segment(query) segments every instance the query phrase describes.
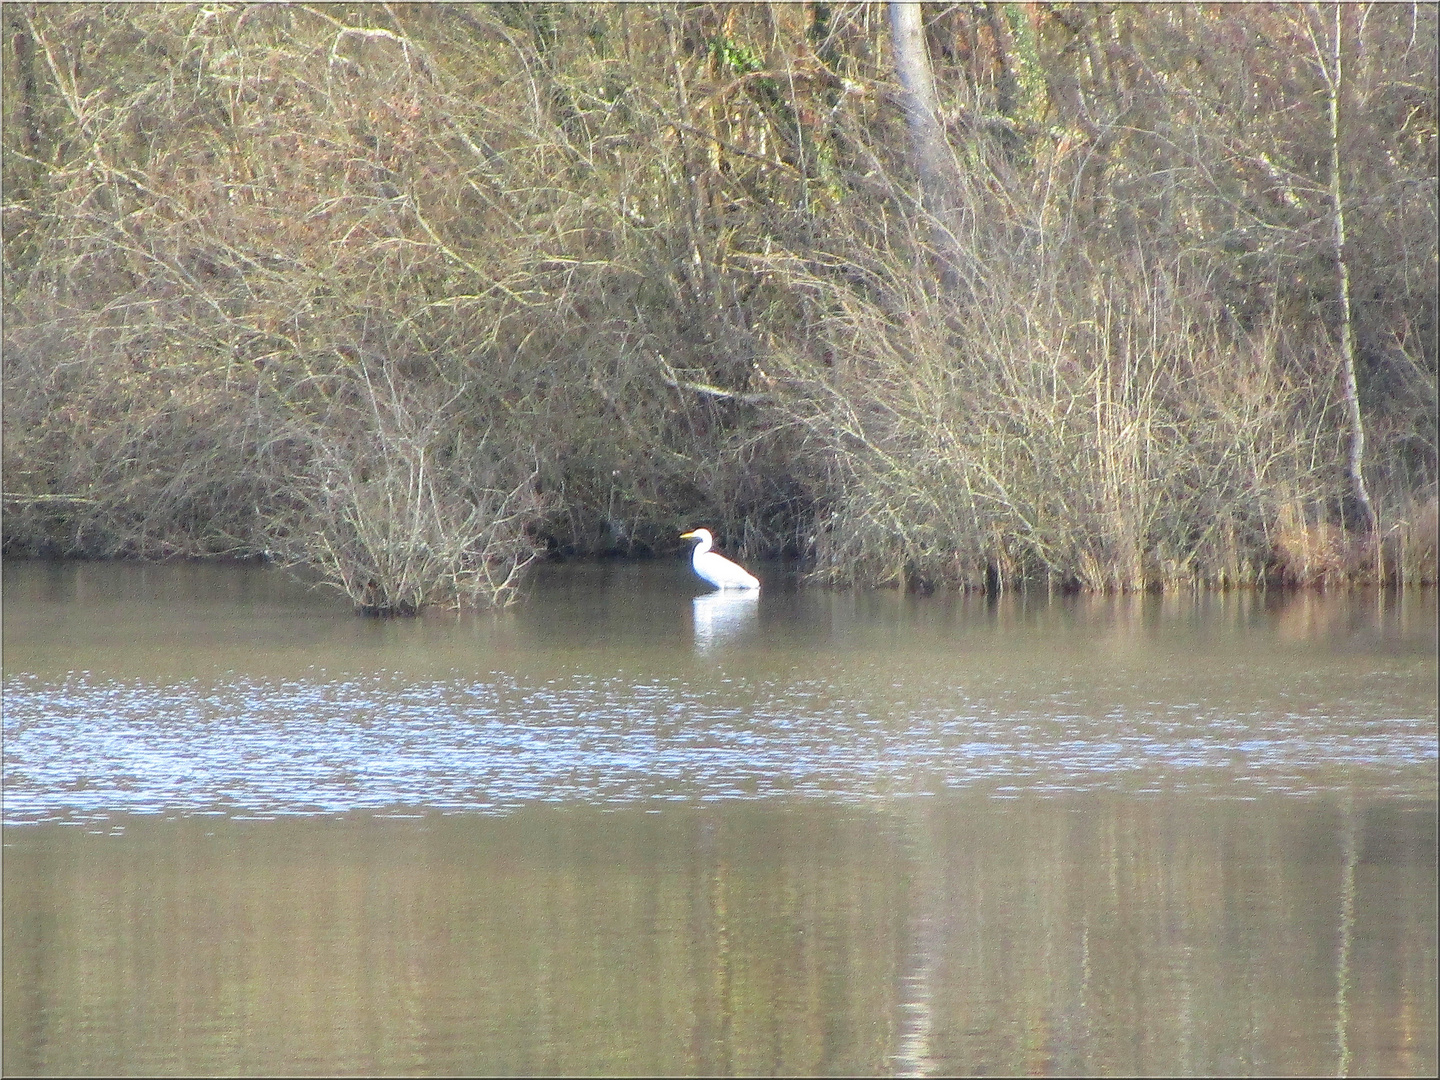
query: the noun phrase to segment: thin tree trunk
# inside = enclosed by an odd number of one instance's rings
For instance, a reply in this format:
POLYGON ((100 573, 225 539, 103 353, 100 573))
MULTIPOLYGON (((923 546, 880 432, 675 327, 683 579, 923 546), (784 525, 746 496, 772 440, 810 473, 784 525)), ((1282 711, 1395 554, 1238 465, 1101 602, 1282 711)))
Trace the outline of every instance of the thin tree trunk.
POLYGON ((700 175, 701 167, 695 163, 686 129, 692 127, 693 123, 682 61, 681 30, 672 18, 670 11, 665 12, 665 24, 668 33, 671 63, 674 74, 679 119, 683 126, 675 130, 689 198, 687 202, 687 212, 690 229, 691 257, 697 294, 710 298, 714 296, 709 265, 704 248, 704 227, 703 220, 705 196, 704 182, 700 175))
POLYGON ((934 223, 932 231, 938 253, 950 272, 947 277, 957 277, 967 263, 956 234, 953 212, 957 185, 954 164, 939 117, 938 98, 925 40, 921 4, 904 0, 892 0, 889 7, 895 67, 904 92, 902 99, 910 134, 912 154, 921 189, 921 205, 934 223))
POLYGON ((939 120, 938 99, 924 38, 921 3, 896 0, 890 4, 892 41, 897 74, 904 89, 904 104, 916 167, 920 177, 927 210, 933 213, 944 212, 947 190, 948 152, 939 120))
POLYGON ((20 84, 19 125, 22 151, 32 157, 37 156, 40 139, 38 124, 39 109, 34 57, 34 45, 27 22, 22 15, 6 12, 6 18, 10 24, 8 37, 13 43, 13 48, 20 84))
POLYGON ((984 5, 984 18, 991 34, 993 53, 998 70, 996 78, 996 109, 1004 117, 1013 119, 1018 104, 1019 92, 1019 82, 1015 70, 1013 42, 1000 3, 989 2, 984 5))
MULTIPOLYGON (((1374 531, 1375 516, 1363 473, 1365 436, 1356 375, 1356 353, 1349 269, 1346 248, 1346 233, 1340 159, 1340 111, 1343 82, 1342 55, 1343 6, 1337 3, 1334 7, 1334 34, 1329 57, 1318 55, 1329 92, 1330 192, 1343 367, 1342 390, 1350 431, 1348 472, 1354 498, 1367 531, 1374 531)), ((1317 35, 1315 41, 1318 52, 1321 38, 1317 35)), ((1317 11, 1314 22, 1320 23, 1317 11)))

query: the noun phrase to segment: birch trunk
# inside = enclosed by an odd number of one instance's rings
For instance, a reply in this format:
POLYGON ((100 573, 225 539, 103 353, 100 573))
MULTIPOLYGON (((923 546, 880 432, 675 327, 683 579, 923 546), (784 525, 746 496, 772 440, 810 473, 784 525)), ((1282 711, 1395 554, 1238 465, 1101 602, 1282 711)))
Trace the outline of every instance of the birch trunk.
MULTIPOLYGON (((1330 196, 1337 297, 1339 310, 1342 362, 1342 391, 1350 432, 1348 473, 1353 495, 1366 530, 1374 531, 1375 517, 1363 472, 1365 435, 1356 374, 1356 351, 1348 258, 1346 250, 1346 232, 1341 167, 1341 99, 1343 83, 1342 50, 1343 8, 1338 2, 1334 7, 1334 32, 1327 57, 1321 48, 1322 36, 1316 33, 1313 38, 1328 91, 1330 168, 1330 196)), ((1321 25, 1319 14, 1312 4, 1313 24, 1321 25)))

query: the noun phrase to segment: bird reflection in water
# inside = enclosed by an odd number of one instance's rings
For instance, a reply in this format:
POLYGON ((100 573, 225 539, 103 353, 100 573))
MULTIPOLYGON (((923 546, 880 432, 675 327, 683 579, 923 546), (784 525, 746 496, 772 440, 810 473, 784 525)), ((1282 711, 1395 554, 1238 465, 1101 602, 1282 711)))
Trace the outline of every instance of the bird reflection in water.
POLYGON ((703 651, 724 643, 736 641, 757 621, 759 590, 733 591, 722 590, 694 597, 692 603, 695 646, 703 651))

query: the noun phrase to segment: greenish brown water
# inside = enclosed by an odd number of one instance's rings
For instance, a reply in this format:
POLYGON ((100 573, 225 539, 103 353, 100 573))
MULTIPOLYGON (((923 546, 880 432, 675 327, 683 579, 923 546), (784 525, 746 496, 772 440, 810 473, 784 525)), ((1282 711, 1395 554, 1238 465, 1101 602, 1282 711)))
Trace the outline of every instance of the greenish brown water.
POLYGON ((1436 616, 1431 594, 999 601, 800 591, 772 573, 759 600, 722 604, 700 596, 681 566, 563 567, 543 575, 522 608, 497 614, 376 623, 259 567, 19 564, 4 566, 4 1066, 6 1073, 1432 1073, 1436 1072, 1436 616))

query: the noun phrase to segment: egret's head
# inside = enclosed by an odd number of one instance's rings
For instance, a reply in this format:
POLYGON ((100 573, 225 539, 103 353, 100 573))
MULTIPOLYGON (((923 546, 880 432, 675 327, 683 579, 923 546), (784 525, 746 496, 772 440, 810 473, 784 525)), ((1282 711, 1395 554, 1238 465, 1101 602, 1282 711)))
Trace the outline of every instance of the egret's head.
POLYGON ((712 534, 706 529, 700 528, 681 534, 681 539, 697 538, 707 543, 713 544, 713 539, 712 534))

